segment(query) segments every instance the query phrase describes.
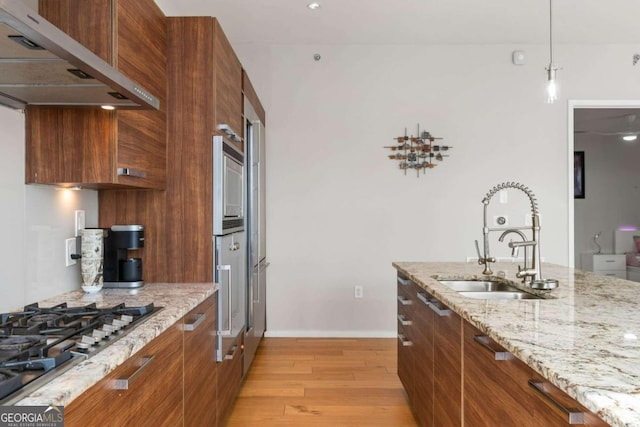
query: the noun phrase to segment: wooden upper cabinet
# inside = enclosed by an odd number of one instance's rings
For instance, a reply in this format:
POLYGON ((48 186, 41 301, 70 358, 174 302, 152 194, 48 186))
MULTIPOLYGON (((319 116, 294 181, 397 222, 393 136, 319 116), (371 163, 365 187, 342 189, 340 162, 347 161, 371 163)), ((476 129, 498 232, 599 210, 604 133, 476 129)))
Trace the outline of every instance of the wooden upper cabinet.
MULTIPOLYGON (((214 70, 214 75, 215 125, 224 124, 228 125, 240 136, 244 138, 243 113, 243 102, 242 85, 243 81, 242 68, 241 64, 234 52, 218 21, 213 18, 214 28, 214 53, 215 57, 214 70)), ((244 148, 239 144, 240 149, 244 148)))
POLYGON ((26 183, 75 184, 93 188, 141 188, 164 189, 166 181, 167 144, 166 128, 167 94, 166 67, 166 21, 163 13, 152 0, 131 1, 121 0, 39 0, 39 11, 41 15, 123 73, 149 90, 160 99, 160 110, 126 110, 106 111, 99 109, 88 109, 28 106, 26 110, 26 183))
POLYGON ((264 108, 250 80, 248 75, 244 69, 242 71, 242 90, 244 95, 249 101, 259 118, 262 123, 266 126, 266 113, 264 108))

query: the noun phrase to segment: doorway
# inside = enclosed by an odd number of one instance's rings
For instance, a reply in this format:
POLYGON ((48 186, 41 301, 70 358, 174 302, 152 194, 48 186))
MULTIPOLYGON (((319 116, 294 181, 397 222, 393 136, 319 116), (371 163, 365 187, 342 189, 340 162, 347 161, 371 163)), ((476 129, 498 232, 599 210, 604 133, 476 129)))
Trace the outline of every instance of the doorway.
MULTIPOLYGON (((568 262, 570 267, 580 268, 580 254, 588 249, 585 241, 592 240, 595 234, 601 233, 606 238, 601 241, 603 245, 603 252, 612 250, 613 244, 613 233, 616 226, 627 225, 621 223, 624 219, 612 219, 613 223, 606 225, 599 225, 593 221, 585 226, 581 223, 582 216, 577 220, 580 227, 576 228, 576 203, 593 203, 594 193, 598 187, 591 182, 591 199, 589 199, 590 189, 590 176, 597 180, 597 175, 589 172, 589 153, 584 153, 587 164, 584 170, 584 199, 577 199, 574 190, 574 151, 576 151, 576 131, 587 133, 608 143, 616 141, 633 124, 635 128, 640 128, 640 100, 571 100, 568 104, 568 136, 567 175, 568 181, 567 188, 568 210, 568 262), (595 125, 588 129, 584 128, 585 119, 593 120, 595 125), (605 128, 603 124, 605 120, 612 120, 618 123, 610 123, 605 128), (578 123, 577 119, 581 117, 582 121, 578 123), (607 229, 595 230, 599 227, 607 229)), ((583 215, 582 205, 578 205, 578 215, 583 215)), ((613 195, 618 189, 611 189, 613 195)), ((635 143, 640 145, 640 137, 635 143)))

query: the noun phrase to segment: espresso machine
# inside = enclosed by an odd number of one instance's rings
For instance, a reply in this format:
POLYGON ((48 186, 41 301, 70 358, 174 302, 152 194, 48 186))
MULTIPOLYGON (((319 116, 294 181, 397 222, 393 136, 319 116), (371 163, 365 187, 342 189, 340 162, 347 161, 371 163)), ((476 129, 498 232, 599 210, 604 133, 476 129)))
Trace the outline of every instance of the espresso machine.
POLYGON ((113 225, 111 228, 105 229, 104 246, 104 259, 103 270, 104 288, 139 288, 145 285, 142 277, 142 262, 141 258, 133 257, 129 257, 129 251, 144 248, 144 226, 140 225, 113 225))

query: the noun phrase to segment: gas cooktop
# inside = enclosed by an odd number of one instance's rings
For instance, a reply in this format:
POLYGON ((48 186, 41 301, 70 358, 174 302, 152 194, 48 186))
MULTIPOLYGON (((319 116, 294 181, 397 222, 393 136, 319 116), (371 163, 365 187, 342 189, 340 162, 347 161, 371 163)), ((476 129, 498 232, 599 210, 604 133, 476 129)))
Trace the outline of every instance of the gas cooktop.
POLYGON ((26 306, 22 312, 0 314, 0 404, 10 404, 18 400, 32 389, 41 385, 121 338, 142 322, 161 309, 152 304, 136 307, 128 307, 123 303, 113 307, 99 308, 94 304, 78 307, 68 307, 66 302, 55 306, 44 308, 34 304, 26 306))

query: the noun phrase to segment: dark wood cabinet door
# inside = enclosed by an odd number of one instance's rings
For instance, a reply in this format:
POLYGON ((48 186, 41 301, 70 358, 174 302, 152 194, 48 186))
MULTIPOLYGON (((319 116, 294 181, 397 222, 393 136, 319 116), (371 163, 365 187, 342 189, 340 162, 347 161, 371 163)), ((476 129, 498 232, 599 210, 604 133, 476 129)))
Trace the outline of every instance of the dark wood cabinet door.
POLYGON ((183 422, 183 349, 182 324, 179 322, 149 343, 119 367, 103 379, 65 407, 65 426, 123 426, 127 425, 172 426, 181 426, 183 422), (116 382, 123 379, 128 379, 128 389, 116 389, 116 382))
MULTIPOLYGON (((215 54, 215 92, 214 96, 216 109, 215 125, 226 124, 242 137, 244 137, 244 129, 242 117, 243 113, 243 104, 242 83, 243 81, 241 64, 234 52, 218 21, 215 20, 214 50, 215 54)), ((239 148, 243 149, 242 144, 239 144, 239 148)))
POLYGON ((434 333, 435 313, 430 309, 425 301, 429 301, 429 295, 417 286, 414 285, 414 291, 417 297, 416 306, 414 317, 415 332, 414 336, 415 346, 414 372, 413 374, 415 383, 414 388, 415 395, 414 412, 421 425, 426 426, 434 426, 434 420, 434 333))
POLYGON ((407 279, 399 276, 397 280, 397 307, 398 329, 397 354, 397 368, 398 376, 402 383, 410 402, 413 404, 414 398, 414 359, 415 345, 413 336, 415 327, 414 311, 415 303, 414 299, 411 297, 414 285, 407 279))
POLYGON ((216 425, 216 382, 217 378, 216 359, 216 301, 217 294, 214 294, 184 317, 184 418, 185 426, 208 426, 212 427, 216 425))
POLYGON ((527 374, 520 372, 519 362, 508 352, 473 326, 465 322, 464 331, 464 404, 465 426, 472 427, 483 427, 489 425, 495 425, 532 427, 532 409, 528 401, 529 397, 521 384, 527 380, 527 374))
POLYGON ((575 425, 606 426, 604 422, 564 392, 550 383, 528 366, 475 327, 465 322, 464 329, 464 400, 465 426, 478 426, 495 425, 533 427, 543 426, 550 427, 575 425))
POLYGON ((434 332, 434 425, 439 427, 462 426, 462 318, 438 301, 433 298, 430 307, 435 313, 434 332))
POLYGON ((242 380, 243 364, 243 339, 244 333, 243 331, 229 354, 225 355, 225 360, 217 365, 217 425, 224 426, 233 408, 233 405, 239 392, 242 380))

